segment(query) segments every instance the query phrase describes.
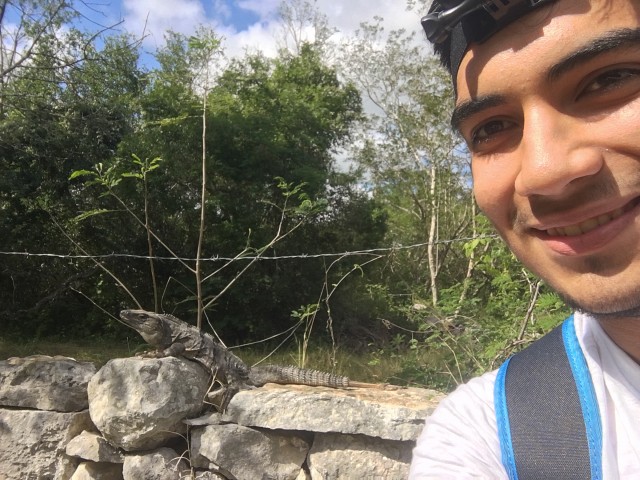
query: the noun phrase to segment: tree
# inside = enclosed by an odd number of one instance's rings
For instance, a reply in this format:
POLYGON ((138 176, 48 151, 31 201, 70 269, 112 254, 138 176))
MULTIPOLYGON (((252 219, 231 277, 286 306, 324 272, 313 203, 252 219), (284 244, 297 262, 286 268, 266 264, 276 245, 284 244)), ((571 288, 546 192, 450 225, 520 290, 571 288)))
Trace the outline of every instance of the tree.
POLYGON ((358 85, 372 105, 372 112, 361 143, 360 166, 367 174, 374 196, 386 203, 390 225, 388 237, 389 242, 405 244, 424 244, 424 250, 407 251, 402 275, 409 289, 411 284, 424 284, 424 291, 430 294, 432 308, 438 309, 440 288, 457 277, 459 258, 455 259, 449 243, 440 243, 441 239, 452 240, 464 234, 471 221, 471 200, 466 159, 456 148, 459 142, 448 126, 450 112, 452 91, 446 74, 415 40, 414 35, 399 30, 385 35, 379 18, 374 24, 363 24, 355 37, 347 41, 342 49, 344 55, 340 64, 345 74, 358 85), (426 279, 422 272, 429 272, 426 279))
POLYGON ((116 25, 105 26, 90 34, 79 35, 77 30, 72 28, 68 34, 63 33, 65 27, 71 25, 74 20, 82 16, 80 8, 95 8, 82 1, 64 0, 1 0, 0 5, 0 106, 5 104, 4 88, 12 79, 25 74, 21 72, 45 68, 51 71, 60 71, 91 59, 95 53, 94 42, 106 32, 113 29, 116 25), (46 66, 34 58, 43 55, 45 50, 51 61, 46 66))
POLYGON ((317 0, 310 2, 306 0, 285 0, 279 4, 279 14, 282 21, 282 28, 281 49, 295 55, 300 54, 306 46, 313 45, 316 50, 322 53, 322 57, 328 57, 331 44, 328 39, 337 31, 330 27, 327 16, 321 13, 317 6, 317 0))
MULTIPOLYGON (((66 230, 74 235, 86 234, 70 221, 83 206, 84 199, 79 199, 73 186, 67 181, 70 172, 104 161, 113 155, 122 139, 133 130, 136 121, 134 100, 140 92, 144 77, 137 65, 137 52, 129 49, 130 39, 125 37, 109 38, 101 49, 88 44, 90 35, 71 30, 64 37, 84 46, 84 50, 76 57, 79 61, 60 69, 57 57, 51 49, 57 42, 36 44, 30 54, 29 67, 15 69, 3 88, 3 111, 0 119, 0 208, 4 213, 0 222, 2 251, 69 253, 70 245, 52 221, 52 217, 64 224, 66 230), (84 55, 89 55, 93 60, 84 61, 84 55)), ((81 279, 86 280, 90 272, 95 273, 92 265, 78 261, 70 264, 61 258, 26 269, 23 261, 14 257, 4 264, 1 283, 6 314, 28 318, 28 327, 55 301, 70 296, 70 289, 81 279), (47 298, 47 302, 38 301, 47 298)), ((50 319, 40 324, 43 331, 51 327, 50 319)), ((94 241, 99 242, 100 231, 96 231, 94 241)))
MULTIPOLYGON (((160 68, 149 74, 150 83, 141 100, 140 129, 119 144, 117 156, 107 167, 109 178, 96 170, 78 173, 115 193, 93 208, 96 212, 115 212, 118 205, 141 219, 131 233, 130 245, 141 246, 134 236, 153 231, 153 246, 145 249, 158 255, 189 259, 199 250, 195 258, 224 257, 221 267, 202 261, 203 269, 200 278, 189 278, 195 270, 190 261, 180 261, 181 267, 160 260, 153 266, 159 285, 171 285, 176 288, 165 288, 161 310, 178 304, 187 319, 201 298, 202 308, 214 313, 216 328, 234 323, 236 335, 247 329, 257 330, 249 311, 261 305, 261 310, 274 312, 274 325, 289 321, 289 312, 299 306, 300 297, 292 304, 290 280, 277 276, 276 262, 256 263, 258 257, 278 251, 301 248, 293 232, 299 229, 305 219, 321 227, 322 223, 314 219, 316 207, 325 205, 334 152, 349 136, 352 124, 360 118, 360 97, 353 86, 341 84, 334 70, 323 64, 317 51, 311 46, 304 47, 298 56, 285 52, 275 60, 253 55, 231 62, 211 86, 203 109, 202 96, 207 90, 196 86, 197 75, 190 57, 201 40, 170 33, 166 47, 158 55, 160 68), (129 156, 132 151, 145 169, 144 159, 162 159, 151 175, 132 174, 129 156), (209 212, 205 228, 199 228, 203 207, 209 212), (253 272, 249 279, 239 278, 250 264, 253 272), (274 298, 272 294, 277 290, 283 294, 274 298), (250 290, 252 303, 246 302, 250 290), (205 188, 198 193, 199 183, 205 188), (283 289, 275 284, 283 281, 283 289), (232 283, 235 290, 227 292, 232 283)), ((134 287, 141 304, 148 305, 147 294, 134 287)), ((141 280, 128 278, 132 286, 144 285, 141 280)), ((92 222, 110 221, 91 217, 92 222)))
MULTIPOLYGON (((386 305, 388 318, 405 326, 404 335, 412 337, 403 378, 446 388, 492 367, 507 355, 556 324, 563 317, 561 302, 516 261, 482 215, 477 213, 471 191, 470 167, 466 149, 450 128, 449 121, 453 102, 450 79, 426 47, 404 31, 383 32, 381 18, 371 24, 363 24, 355 37, 346 41, 342 48, 341 72, 359 86, 370 106, 367 124, 359 144, 358 166, 373 197, 383 205, 388 218, 387 242, 416 247, 400 249, 388 257, 385 274, 377 282, 371 277, 371 288, 386 305), (425 363, 421 355, 429 355, 425 363)), ((408 1, 410 7, 426 10, 425 0, 408 1)))

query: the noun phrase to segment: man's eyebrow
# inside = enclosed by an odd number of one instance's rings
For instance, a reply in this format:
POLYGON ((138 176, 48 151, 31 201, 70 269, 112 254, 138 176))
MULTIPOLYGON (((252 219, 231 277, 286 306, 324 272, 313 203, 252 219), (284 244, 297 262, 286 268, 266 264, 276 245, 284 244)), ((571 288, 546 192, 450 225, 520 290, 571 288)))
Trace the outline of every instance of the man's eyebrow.
POLYGON ((462 102, 454 108, 451 119, 451 125, 454 130, 460 132, 460 127, 464 120, 484 110, 501 105, 506 103, 506 96, 495 94, 491 95, 482 96, 467 100, 462 102))
POLYGON ((554 66, 550 68, 547 74, 548 81, 554 81, 572 69, 577 67, 591 60, 595 57, 619 49, 634 47, 640 48, 640 28, 625 28, 609 31, 601 36, 589 41, 578 49, 560 60, 554 66))
MULTIPOLYGON (((615 50, 634 47, 640 48, 640 28, 625 28, 609 31, 601 36, 591 40, 563 58, 550 68, 547 74, 548 81, 554 81, 571 70, 591 60, 595 57, 615 50)), ((455 107, 451 119, 451 126, 459 133, 461 124, 468 118, 486 109, 506 103, 506 98, 501 95, 487 95, 464 101, 455 107)))

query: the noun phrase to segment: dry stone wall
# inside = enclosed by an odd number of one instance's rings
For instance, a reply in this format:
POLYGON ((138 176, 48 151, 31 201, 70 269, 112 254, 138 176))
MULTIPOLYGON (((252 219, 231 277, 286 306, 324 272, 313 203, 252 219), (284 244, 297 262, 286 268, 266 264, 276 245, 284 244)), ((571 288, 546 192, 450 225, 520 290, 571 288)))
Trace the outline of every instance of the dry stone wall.
POLYGON ((317 387, 271 385, 239 392, 232 400, 224 414, 217 413, 206 400, 211 387, 209 375, 198 364, 178 358, 151 359, 133 358, 111 360, 97 372, 94 365, 63 357, 34 356, 0 361, 0 478, 8 480, 167 480, 190 479, 240 480, 403 479, 407 477, 412 448, 426 418, 443 396, 436 392, 417 388, 383 389, 333 389, 317 387))

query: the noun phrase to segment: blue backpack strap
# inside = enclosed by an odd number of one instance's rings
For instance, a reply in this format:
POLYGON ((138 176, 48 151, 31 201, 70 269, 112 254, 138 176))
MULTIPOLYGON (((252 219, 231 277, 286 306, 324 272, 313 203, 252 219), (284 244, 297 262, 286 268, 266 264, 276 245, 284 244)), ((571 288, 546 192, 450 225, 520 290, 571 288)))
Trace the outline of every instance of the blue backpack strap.
POLYGON ((503 463, 511 480, 602 480, 602 432, 598 407, 594 389, 584 356, 578 342, 572 316, 562 325, 511 358, 499 369, 495 387, 495 405, 503 463))

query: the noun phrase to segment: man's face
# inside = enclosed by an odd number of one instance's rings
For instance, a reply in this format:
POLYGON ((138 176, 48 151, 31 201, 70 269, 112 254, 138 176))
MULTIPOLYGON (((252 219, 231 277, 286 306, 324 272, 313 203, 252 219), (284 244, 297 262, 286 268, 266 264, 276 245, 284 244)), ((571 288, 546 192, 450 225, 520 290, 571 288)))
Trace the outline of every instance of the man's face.
POLYGON ((457 79, 458 96, 454 121, 471 149, 475 196, 480 207, 491 220, 519 259, 575 305, 595 313, 613 313, 640 308, 640 2, 629 0, 561 0, 549 6, 540 8, 510 25, 482 44, 472 46, 464 57, 457 79))

